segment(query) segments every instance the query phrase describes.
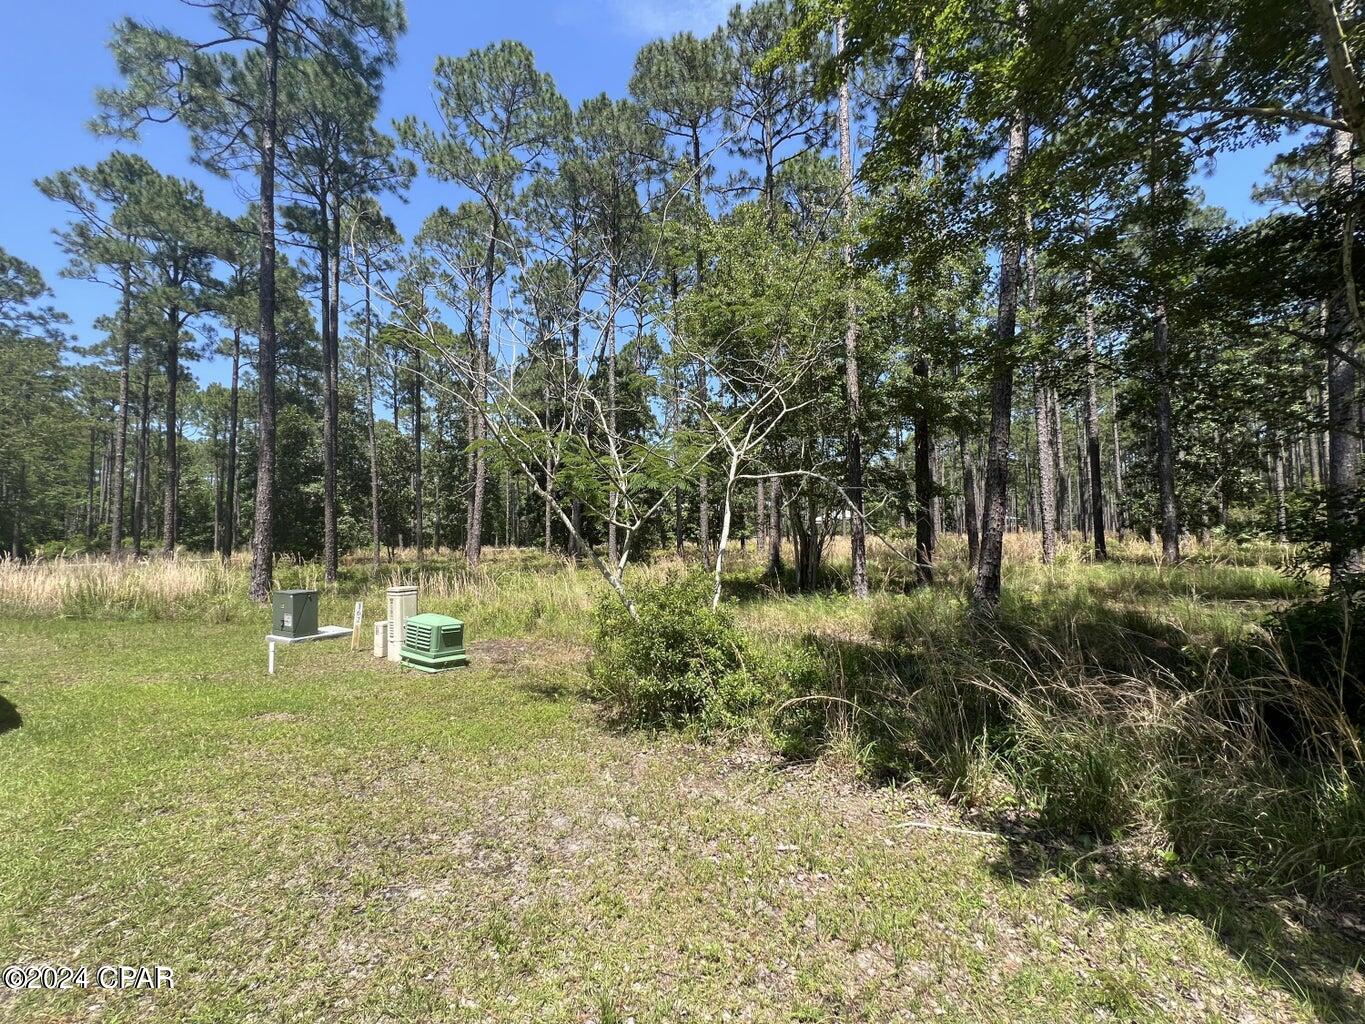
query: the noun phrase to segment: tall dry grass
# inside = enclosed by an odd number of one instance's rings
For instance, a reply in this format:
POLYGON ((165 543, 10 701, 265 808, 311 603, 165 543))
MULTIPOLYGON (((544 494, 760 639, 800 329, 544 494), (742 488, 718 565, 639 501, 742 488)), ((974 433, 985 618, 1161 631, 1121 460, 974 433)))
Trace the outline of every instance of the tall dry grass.
MULTIPOLYGON (((472 571, 457 557, 429 555, 419 567, 414 552, 401 552, 375 569, 363 554, 344 559, 336 584, 326 586, 319 564, 279 562, 274 573, 277 588, 307 588, 321 591, 323 617, 348 623, 349 602, 363 599, 372 617, 384 606, 384 588, 395 585, 418 585, 424 610, 444 612, 479 623, 485 636, 543 631, 566 637, 581 635, 598 590, 594 575, 567 560, 518 550, 489 548, 483 565, 472 571)), ((27 561, 0 559, 0 616, 170 620, 186 618, 213 621, 255 621, 267 613, 246 597, 250 556, 241 552, 229 559, 183 557, 114 561, 100 558, 58 558, 27 561)))
MULTIPOLYGON (((1103 565, 1091 563, 1080 540, 1063 545, 1054 565, 1041 566, 1037 537, 1012 533, 1006 537, 1006 602, 1027 619, 1039 615, 1086 617, 1104 606, 1140 609, 1157 604, 1181 626, 1199 619, 1220 620, 1225 632, 1234 633, 1246 622, 1245 608, 1229 614, 1219 602, 1268 603, 1293 597, 1301 587, 1278 571, 1283 549, 1222 543, 1206 549, 1192 548, 1190 558, 1178 567, 1162 567, 1152 546, 1134 539, 1113 546, 1115 559, 1103 565)), ((319 563, 277 562, 276 586, 319 589, 345 621, 344 600, 364 599, 370 608, 379 607, 385 586, 415 583, 435 606, 454 614, 481 607, 503 632, 552 628, 557 634, 581 636, 602 583, 589 565, 533 548, 487 548, 480 568, 469 570, 459 553, 427 551, 420 565, 414 549, 401 549, 374 566, 367 551, 356 551, 343 559, 338 583, 324 586, 319 563)), ((186 617, 226 621, 260 616, 260 609, 246 599, 249 554, 241 551, 226 562, 210 557, 152 558, 114 562, 102 557, 60 557, 22 562, 0 557, 0 615, 167 619, 186 617)), ((849 554, 847 538, 833 538, 825 559, 826 585, 816 594, 795 594, 791 577, 775 580, 766 576, 767 552, 733 542, 725 560, 732 593, 750 597, 742 618, 754 625, 779 626, 789 631, 837 621, 853 632, 890 628, 906 603, 917 606, 920 622, 932 615, 947 623, 961 618, 971 575, 962 538, 946 534, 940 541, 934 588, 916 588, 913 567, 878 541, 871 544, 871 575, 882 596, 866 607, 843 599, 849 554)), ((680 557, 670 550, 650 553, 629 566, 629 578, 649 581, 700 561, 696 547, 688 547, 680 557)), ((787 546, 783 556, 790 567, 793 553, 787 546)))
POLYGON ((218 559, 150 559, 113 562, 105 558, 57 558, 24 562, 8 558, 0 559, 0 613, 11 616, 98 616, 172 617, 189 606, 231 602, 243 598, 247 563, 241 556, 226 564, 218 559))
POLYGON ((1088 836, 1146 859, 1221 860, 1261 882, 1321 894, 1365 893, 1365 759, 1360 722, 1349 710, 1345 689, 1308 678, 1254 613, 1277 602, 1211 597, 1191 602, 1149 593, 1143 581, 1123 583, 1144 602, 1130 605, 1104 597, 1108 568, 1078 593, 1073 572, 1060 572, 1034 593, 1016 591, 992 626, 971 620, 964 595, 928 589, 873 598, 862 617, 847 613, 847 604, 815 599, 765 602, 744 617, 780 650, 799 649, 770 688, 781 698, 767 725, 782 747, 808 757, 829 753, 874 777, 918 776, 988 821, 1003 812, 1063 836, 1088 836))
POLYGON ((1124 671, 1097 664, 1082 649, 1037 635, 1025 643, 999 636, 990 652, 941 659, 906 704, 904 741, 913 758, 969 803, 988 806, 1003 791, 1047 829, 1174 852, 1184 860, 1219 858, 1274 884, 1322 893, 1365 892, 1365 773, 1361 735, 1334 692, 1291 672, 1273 637, 1262 632, 1241 652, 1208 652, 1174 666, 1147 655, 1135 635, 1114 642, 1131 644, 1124 671))

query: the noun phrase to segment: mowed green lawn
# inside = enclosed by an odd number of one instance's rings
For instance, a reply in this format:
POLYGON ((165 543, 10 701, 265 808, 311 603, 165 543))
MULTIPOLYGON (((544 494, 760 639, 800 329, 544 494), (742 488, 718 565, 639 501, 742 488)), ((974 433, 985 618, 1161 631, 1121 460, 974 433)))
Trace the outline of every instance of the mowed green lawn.
POLYGON ((336 641, 281 649, 279 674, 268 678, 259 626, 9 620, 0 624, 0 694, 12 708, 0 721, 0 963, 168 965, 176 973, 173 991, 0 992, 0 1021, 656 1021, 1305 1020, 1350 1016, 1361 1008, 1359 963, 1345 939, 1308 932, 1289 907, 1242 906, 1189 880, 1147 890, 1103 885, 1039 867, 1024 845, 963 832, 943 804, 915 790, 861 787, 828 767, 780 765, 754 748, 691 745, 681 737, 613 733, 584 698, 584 651, 539 640, 474 641, 472 669, 436 676, 405 672, 336 641))

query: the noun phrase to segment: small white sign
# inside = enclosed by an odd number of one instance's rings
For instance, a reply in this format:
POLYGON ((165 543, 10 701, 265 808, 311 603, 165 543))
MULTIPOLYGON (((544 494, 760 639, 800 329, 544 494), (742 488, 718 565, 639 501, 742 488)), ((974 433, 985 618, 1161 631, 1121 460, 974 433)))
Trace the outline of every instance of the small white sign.
POLYGON ((358 629, 362 621, 363 609, 363 601, 357 601, 354 606, 353 625, 353 629, 358 629))

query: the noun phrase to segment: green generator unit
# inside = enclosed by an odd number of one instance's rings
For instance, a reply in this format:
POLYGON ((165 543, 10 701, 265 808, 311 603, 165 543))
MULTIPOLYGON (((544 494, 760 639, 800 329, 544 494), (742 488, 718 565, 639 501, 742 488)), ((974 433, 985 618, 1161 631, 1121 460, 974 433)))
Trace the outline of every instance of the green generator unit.
POLYGON ((402 664, 426 672, 438 672, 469 665, 464 646, 464 624, 459 620, 446 616, 428 613, 410 617, 406 621, 401 653, 402 664))
POLYGON ((318 634, 318 590, 276 590, 272 596, 272 635, 294 639, 312 636, 318 634))

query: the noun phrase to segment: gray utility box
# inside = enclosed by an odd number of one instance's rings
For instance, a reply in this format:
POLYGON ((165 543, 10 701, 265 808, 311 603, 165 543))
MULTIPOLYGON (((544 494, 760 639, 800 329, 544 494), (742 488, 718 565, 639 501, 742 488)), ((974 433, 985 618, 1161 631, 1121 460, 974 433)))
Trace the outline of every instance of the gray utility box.
POLYGON ((300 638, 318 634, 318 592, 314 590, 280 590, 273 593, 272 634, 279 637, 300 638))

